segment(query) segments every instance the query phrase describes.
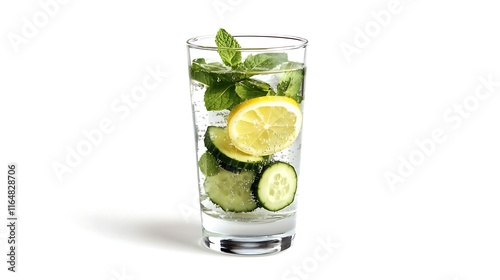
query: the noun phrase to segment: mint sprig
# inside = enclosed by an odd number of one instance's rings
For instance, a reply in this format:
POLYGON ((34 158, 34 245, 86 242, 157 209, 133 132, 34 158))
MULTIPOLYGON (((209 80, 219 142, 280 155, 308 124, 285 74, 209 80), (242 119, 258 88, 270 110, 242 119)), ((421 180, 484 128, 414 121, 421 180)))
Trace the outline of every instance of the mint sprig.
POLYGON ((227 83, 233 83, 240 80, 245 79, 247 76, 242 72, 234 71, 230 69, 223 64, 219 62, 215 62, 207 63, 204 58, 198 58, 193 60, 190 70, 190 74, 191 78, 206 85, 211 86, 216 84, 227 83))
POLYGON ((288 57, 286 53, 262 53, 254 55, 251 54, 247 56, 243 64, 245 69, 248 71, 267 71, 272 69, 283 63, 288 61, 288 57))
POLYGON ((301 103, 303 99, 303 93, 304 67, 302 63, 292 62, 288 62, 281 65, 280 70, 287 70, 283 75, 280 81, 277 86, 277 95, 290 97, 299 103, 301 103))
POLYGON ((246 100, 257 97, 277 95, 291 97, 299 103, 303 100, 302 92, 304 73, 303 64, 295 62, 289 61, 286 53, 278 53, 272 52, 268 53, 250 54, 243 61, 241 47, 236 38, 229 34, 226 30, 221 28, 218 31, 215 37, 215 42, 217 46, 217 50, 222 62, 208 62, 203 58, 197 58, 193 60, 190 69, 190 78, 207 86, 204 97, 205 106, 208 111, 214 111, 231 109, 238 104, 246 100), (275 69, 285 71, 277 85, 274 89, 267 83, 251 77, 275 69))
POLYGON ((218 49, 218 52, 224 64, 231 67, 237 66, 241 62, 242 58, 241 51, 237 50, 241 48, 241 47, 234 37, 227 32, 226 30, 221 28, 217 33, 215 39, 216 44, 218 49))
POLYGON ((205 152, 200 158, 198 162, 198 164, 202 173, 206 176, 213 176, 219 173, 221 169, 215 157, 211 154, 207 152, 205 152))
POLYGON ((247 100, 252 98, 264 96, 269 95, 275 95, 274 91, 270 85, 262 81, 249 78, 251 79, 246 79, 236 83, 235 91, 239 97, 243 100, 247 100))
POLYGON ((207 88, 205 92, 204 98, 205 106, 208 111, 216 111, 228 109, 232 108, 243 100, 236 94, 235 89, 235 83, 228 83, 226 84, 214 85, 207 88))

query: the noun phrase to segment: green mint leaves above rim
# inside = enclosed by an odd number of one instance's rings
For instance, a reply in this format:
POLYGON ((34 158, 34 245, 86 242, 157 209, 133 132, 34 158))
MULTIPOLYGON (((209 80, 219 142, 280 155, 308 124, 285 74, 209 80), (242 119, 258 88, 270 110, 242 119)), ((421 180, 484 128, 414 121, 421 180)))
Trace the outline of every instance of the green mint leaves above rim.
POLYGON ((287 96, 300 103, 303 99, 302 93, 304 76, 304 63, 289 61, 287 53, 281 52, 273 52, 249 54, 243 59, 241 46, 235 38, 225 30, 220 28, 215 37, 215 41, 218 53, 222 63, 217 61, 209 62, 204 58, 193 58, 190 69, 190 78, 207 86, 204 96, 205 107, 208 111, 229 110, 243 101, 253 98, 264 96, 287 96), (275 71, 280 77, 278 82, 272 86, 265 82, 253 77, 254 76, 269 74, 275 71))
POLYGON ((236 50, 241 48, 241 47, 234 37, 225 30, 221 28, 217 33, 215 39, 216 44, 218 48, 218 52, 224 64, 231 67, 237 66, 241 61, 242 57, 241 52, 242 51, 236 50))

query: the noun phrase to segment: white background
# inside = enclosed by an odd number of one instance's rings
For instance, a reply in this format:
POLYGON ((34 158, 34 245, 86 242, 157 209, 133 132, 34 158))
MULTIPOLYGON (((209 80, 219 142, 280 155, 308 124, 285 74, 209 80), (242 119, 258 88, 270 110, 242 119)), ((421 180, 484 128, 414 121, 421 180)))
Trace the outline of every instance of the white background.
POLYGON ((192 276, 208 279, 289 279, 480 280, 500 279, 500 132, 500 88, 497 84, 490 95, 482 88, 482 101, 473 96, 476 88, 481 86, 480 77, 500 82, 499 7, 490 0, 458 1, 400 0, 317 1, 263 0, 118 1, 72 0, 51 7, 52 14, 44 21, 42 5, 34 1, 1 1, 0 12, 0 172, 6 175, 8 162, 18 162, 18 273, 7 272, 6 182, 2 182, 0 242, 0 279, 187 279, 192 276), (186 40, 190 37, 215 33, 220 26, 232 33, 259 33, 297 35, 309 39, 299 219, 295 244, 283 253, 262 257, 236 257, 212 253, 199 246, 200 223, 196 206, 196 171, 187 72, 186 40), (56 163, 65 164, 68 151, 86 139, 83 131, 96 130, 102 120, 110 120, 113 129, 59 180, 52 166, 56 163), (147 68, 170 73, 125 117, 111 107, 148 76, 147 68), (415 141, 430 138, 436 129, 446 138, 422 158, 415 141), (418 164, 413 171, 399 169, 401 160, 413 155, 418 164), (450 110, 465 100, 469 109, 465 118, 450 110), (402 179, 391 188, 384 176, 388 171, 402 179), (383 27, 374 15, 387 15, 388 5, 393 5, 391 16, 383 18, 383 27), (347 56, 340 48, 348 44, 357 51, 347 56), (25 36, 27 21, 39 25, 25 36), (335 244, 327 252, 321 241, 335 244), (325 254, 319 260, 315 252, 325 254))

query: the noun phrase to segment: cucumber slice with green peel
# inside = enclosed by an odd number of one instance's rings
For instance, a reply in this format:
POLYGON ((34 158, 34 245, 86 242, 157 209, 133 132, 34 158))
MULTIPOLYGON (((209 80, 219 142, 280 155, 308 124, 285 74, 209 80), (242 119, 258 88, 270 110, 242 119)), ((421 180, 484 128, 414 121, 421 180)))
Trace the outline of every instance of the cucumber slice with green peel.
POLYGON ((231 144, 231 141, 225 128, 213 126, 209 126, 205 134, 204 142, 207 149, 212 155, 220 161, 222 166, 227 169, 232 171, 245 170, 258 170, 267 162, 268 156, 256 156, 245 153, 239 150, 231 144))
POLYGON ((239 173, 235 173, 222 169, 216 175, 207 177, 205 180, 204 185, 205 191, 212 202, 221 207, 224 211, 237 212, 249 212, 257 208, 257 203, 253 195, 251 188, 256 176, 255 171, 242 171, 239 173))
POLYGON ((275 162, 264 168, 261 174, 254 184, 253 190, 260 206, 270 211, 278 211, 290 205, 294 200, 297 187, 297 174, 293 166, 284 162, 275 162))

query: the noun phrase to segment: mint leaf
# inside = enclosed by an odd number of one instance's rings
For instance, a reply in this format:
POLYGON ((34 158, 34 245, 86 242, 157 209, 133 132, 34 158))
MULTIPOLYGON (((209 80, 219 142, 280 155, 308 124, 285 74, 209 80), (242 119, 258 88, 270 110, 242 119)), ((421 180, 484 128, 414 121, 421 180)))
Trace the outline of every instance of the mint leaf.
POLYGON ((210 65, 206 63, 205 59, 201 58, 198 59, 194 59, 191 65, 190 72, 190 78, 199 82, 207 85, 211 85, 217 82, 217 77, 209 71, 218 70, 224 70, 225 66, 219 63, 218 65, 214 64, 210 65))
POLYGON ((190 77, 195 80, 206 85, 210 86, 218 83, 231 82, 235 82, 246 78, 245 74, 241 72, 232 71, 226 66, 219 62, 215 62, 207 63, 204 58, 193 59, 190 70, 190 77))
POLYGON ((288 61, 288 57, 286 53, 259 53, 261 54, 251 55, 253 54, 248 55, 243 63, 247 71, 263 71, 270 70, 287 61, 288 61))
POLYGON ((218 52, 222 60, 225 65, 233 67, 241 63, 242 57, 240 50, 234 50, 241 48, 241 47, 234 37, 225 30, 221 28, 217 33, 215 39, 216 44, 218 48, 218 52))
POLYGON ((199 167, 202 173, 206 176, 213 176, 219 173, 221 169, 219 166, 217 161, 215 157, 211 154, 207 152, 205 152, 200 158, 198 162, 199 167))
POLYGON ((204 98, 205 106, 208 111, 215 111, 220 110, 229 109, 233 107, 242 101, 240 97, 236 94, 235 89, 235 83, 229 84, 218 84, 208 87, 205 92, 204 98))
POLYGON ((240 98, 244 100, 269 95, 275 95, 274 91, 270 85, 262 81, 257 80, 253 79, 246 79, 248 80, 243 80, 237 83, 236 84, 235 91, 240 98))
POLYGON ((303 91, 304 70, 304 65, 301 63, 293 62, 289 62, 284 64, 279 68, 282 70, 288 70, 283 75, 280 81, 277 86, 277 95, 282 96, 286 96, 292 98, 299 103, 301 103, 303 99, 303 91))

